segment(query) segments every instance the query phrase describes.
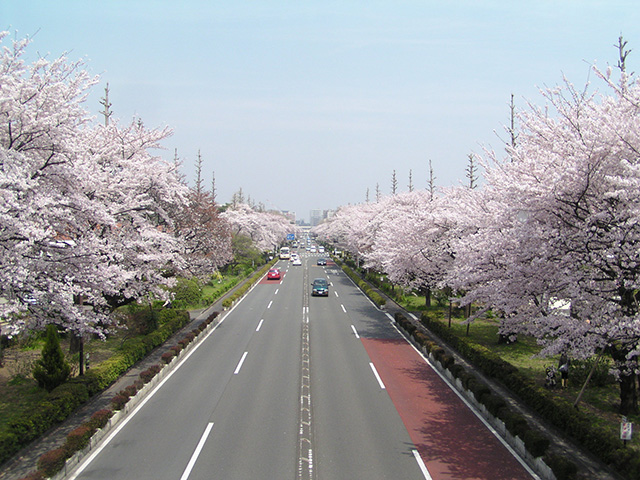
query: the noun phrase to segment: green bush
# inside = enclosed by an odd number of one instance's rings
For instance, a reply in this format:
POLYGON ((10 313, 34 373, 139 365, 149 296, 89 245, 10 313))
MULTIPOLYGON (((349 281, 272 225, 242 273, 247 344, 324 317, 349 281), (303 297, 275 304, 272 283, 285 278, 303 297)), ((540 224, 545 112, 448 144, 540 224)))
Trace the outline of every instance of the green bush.
POLYGON ((146 335, 142 338, 129 339, 116 354, 87 371, 83 376, 70 379, 50 392, 44 400, 20 417, 9 422, 5 433, 0 435, 0 463, 9 458, 21 448, 40 436, 50 428, 63 420, 90 397, 105 389, 114 382, 136 362, 145 356, 154 348, 160 345, 191 320, 187 311, 172 309, 163 309, 157 312, 159 329, 146 335))
POLYGON ((488 412, 495 417, 497 417, 500 410, 507 407, 506 402, 500 397, 491 392, 491 393, 483 395, 480 400, 483 405, 487 408, 488 412))
MULTIPOLYGON (((579 444, 590 451, 606 464, 610 465, 623 475, 635 478, 640 474, 640 459, 628 459, 621 448, 619 439, 593 423, 588 414, 576 410, 569 401, 552 396, 549 391, 537 385, 522 375, 517 368, 502 359, 485 347, 475 344, 467 338, 457 337, 451 329, 447 328, 444 321, 440 321, 425 313, 421 318, 422 324, 430 331, 437 335, 486 375, 503 384, 519 397, 528 407, 572 438, 579 444)), ((514 421, 512 417, 502 418, 510 432, 519 436, 528 442, 527 448, 539 453, 544 450, 545 440, 536 437, 535 433, 525 433, 529 430, 517 432, 524 425, 519 421, 514 421)), ((562 473, 565 467, 572 471, 571 462, 568 467, 563 462, 552 468, 562 473)), ((469 380, 467 388, 472 391, 479 388, 475 380, 469 380)), ((557 461, 552 456, 550 461, 557 461)), ((604 373, 602 381, 606 381, 604 373)))
POLYGON ((42 351, 42 357, 36 361, 33 371, 33 376, 36 380, 41 388, 45 388, 49 392, 67 380, 71 371, 71 367, 66 361, 60 345, 57 327, 52 324, 48 324, 46 331, 46 337, 45 344, 42 351))
POLYGON ((0 464, 4 463, 7 460, 17 451, 18 451, 22 444, 20 443, 18 436, 14 432, 8 431, 0 433, 0 464))
POLYGON ((171 290, 173 296, 172 307, 180 309, 200 304, 202 299, 202 287, 198 279, 195 277, 190 279, 178 278, 176 285, 171 290))
POLYGON ((524 434, 522 439, 525 444, 527 451, 535 458, 542 457, 546 452, 550 444, 549 440, 546 436, 539 432, 532 429, 528 429, 524 434))
POLYGON ((557 480, 575 480, 578 470, 577 465, 564 456, 553 453, 547 453, 544 457, 544 462, 553 472, 557 480))

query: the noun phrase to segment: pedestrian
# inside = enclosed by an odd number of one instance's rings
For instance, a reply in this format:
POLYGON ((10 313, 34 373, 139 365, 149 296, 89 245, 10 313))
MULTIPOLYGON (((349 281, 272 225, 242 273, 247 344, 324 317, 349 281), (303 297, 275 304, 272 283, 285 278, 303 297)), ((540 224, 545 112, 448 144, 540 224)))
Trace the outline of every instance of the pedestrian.
POLYGON ((570 362, 567 354, 563 352, 560 357, 558 370, 560 371, 561 375, 561 384, 562 388, 568 388, 568 380, 569 366, 570 362))

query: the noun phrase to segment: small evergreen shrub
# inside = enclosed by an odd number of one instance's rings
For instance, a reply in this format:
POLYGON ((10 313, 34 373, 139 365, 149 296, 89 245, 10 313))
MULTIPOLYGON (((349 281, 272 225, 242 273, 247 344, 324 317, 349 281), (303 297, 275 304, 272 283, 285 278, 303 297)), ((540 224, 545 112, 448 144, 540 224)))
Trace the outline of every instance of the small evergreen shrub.
POLYGON ((42 351, 42 357, 36 361, 33 371, 33 375, 38 383, 39 387, 44 388, 49 392, 66 381, 70 375, 71 369, 70 365, 65 360, 60 344, 57 328, 54 324, 48 324, 46 330, 46 337, 45 344, 42 351))

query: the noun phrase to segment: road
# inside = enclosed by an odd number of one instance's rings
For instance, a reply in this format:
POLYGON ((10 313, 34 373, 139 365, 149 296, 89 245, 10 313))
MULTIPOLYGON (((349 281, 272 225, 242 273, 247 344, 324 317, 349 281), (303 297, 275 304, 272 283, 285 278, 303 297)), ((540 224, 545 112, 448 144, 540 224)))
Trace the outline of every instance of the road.
POLYGON ((315 256, 304 256, 302 266, 290 266, 290 262, 278 262, 285 273, 281 280, 262 280, 189 355, 184 361, 79 467, 70 478, 79 480, 156 479, 196 480, 201 479, 327 479, 517 479, 532 478, 529 472, 518 462, 394 328, 387 315, 374 307, 335 265, 317 266, 315 256), (329 297, 310 297, 310 282, 317 277, 328 278, 331 284, 329 297))

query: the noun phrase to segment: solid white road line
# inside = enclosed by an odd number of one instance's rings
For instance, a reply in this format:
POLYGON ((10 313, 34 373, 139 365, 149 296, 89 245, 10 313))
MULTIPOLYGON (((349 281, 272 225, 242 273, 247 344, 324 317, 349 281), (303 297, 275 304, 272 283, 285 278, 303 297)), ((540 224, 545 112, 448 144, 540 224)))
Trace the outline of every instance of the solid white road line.
POLYGON ((180 479, 181 480, 187 480, 207 439, 212 428, 214 424, 211 421, 207 426, 193 454, 187 466, 180 479))
POLYGON ((264 319, 261 319, 256 329, 256 332, 260 331, 260 329, 264 321, 264 319))
POLYGON ((249 352, 244 352, 244 353, 234 372, 234 375, 237 375, 239 372, 246 357, 248 353, 249 352))
POLYGON ((432 480, 432 478, 417 449, 413 449, 412 452, 424 476, 425 480, 432 480))
POLYGON ((370 361, 370 366, 381 388, 382 389, 386 389, 386 388, 379 375, 373 363, 371 362, 370 361))
POLYGON ((359 339, 360 338, 358 333, 354 325, 351 325, 351 329, 353 330, 355 337, 359 339))

